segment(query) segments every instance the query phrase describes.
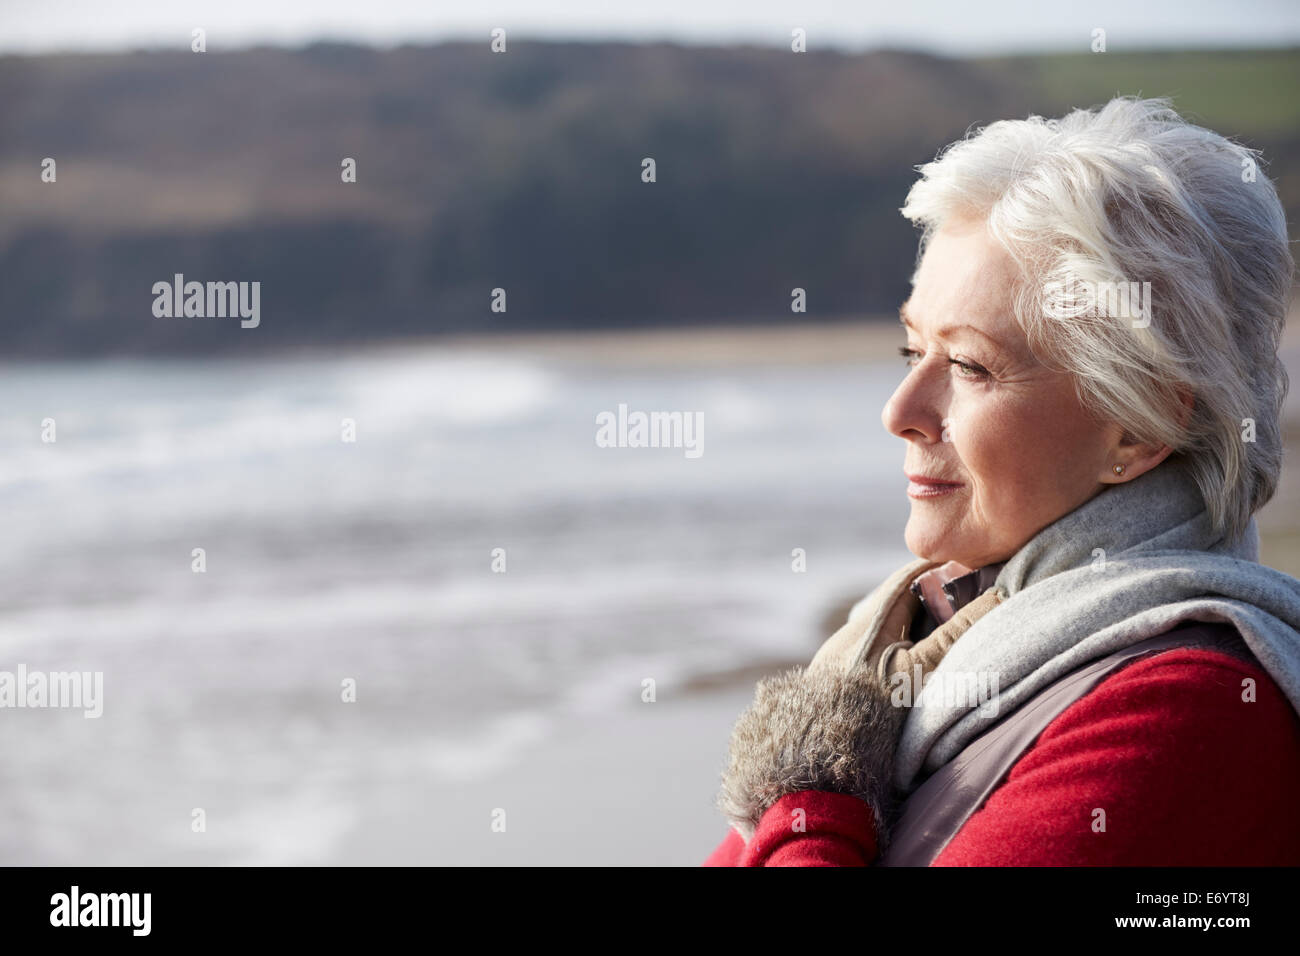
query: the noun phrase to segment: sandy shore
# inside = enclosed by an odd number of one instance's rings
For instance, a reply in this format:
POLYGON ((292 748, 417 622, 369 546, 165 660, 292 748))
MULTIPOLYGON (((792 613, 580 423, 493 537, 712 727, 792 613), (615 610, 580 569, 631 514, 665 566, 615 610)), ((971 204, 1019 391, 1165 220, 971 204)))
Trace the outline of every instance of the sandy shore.
POLYGON ((432 787, 395 807, 372 808, 337 848, 332 863, 371 865, 630 865, 698 866, 727 834, 727 823, 713 805, 733 723, 752 698, 752 685, 746 682, 703 693, 661 694, 659 701, 600 715, 584 725, 573 725, 541 747, 516 760, 510 768, 461 785, 432 787), (492 832, 493 812, 505 809, 505 832, 492 832))
POLYGON ((890 357, 905 340, 896 316, 864 316, 783 326, 706 326, 634 330, 515 333, 496 335, 452 336, 409 340, 390 346, 375 346, 378 351, 426 346, 458 351, 484 351, 518 354, 555 360, 644 367, 682 367, 773 364, 796 365, 863 362, 890 357))

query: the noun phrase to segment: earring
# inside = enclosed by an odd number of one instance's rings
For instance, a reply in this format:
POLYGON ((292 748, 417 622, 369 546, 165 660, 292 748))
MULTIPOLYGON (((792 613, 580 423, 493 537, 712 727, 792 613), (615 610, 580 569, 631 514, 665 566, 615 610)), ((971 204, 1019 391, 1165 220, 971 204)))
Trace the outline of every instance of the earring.
POLYGON ((1117 476, 1123 475, 1125 468, 1124 464, 1115 464, 1112 469, 1117 476))

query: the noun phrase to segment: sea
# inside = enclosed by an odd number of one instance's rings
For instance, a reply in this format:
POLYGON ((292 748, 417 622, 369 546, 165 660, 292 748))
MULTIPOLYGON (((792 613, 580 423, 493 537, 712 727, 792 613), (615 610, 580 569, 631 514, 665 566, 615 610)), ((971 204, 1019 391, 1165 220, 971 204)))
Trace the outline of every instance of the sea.
POLYGON ((659 363, 427 345, 254 359, 126 359, 10 364, 0 369, 0 672, 100 674, 99 717, 75 706, 0 706, 0 863, 45 865, 214 863, 310 864, 328 860, 360 816, 413 787, 465 784, 546 748, 567 725, 598 723, 643 704, 647 693, 670 699, 697 679, 769 660, 807 660, 827 634, 826 614, 910 558, 901 539, 907 512, 901 440, 884 432, 879 411, 902 376, 901 363, 659 363), (601 447, 597 422, 623 405, 630 412, 680 412, 699 424, 694 447, 601 447))

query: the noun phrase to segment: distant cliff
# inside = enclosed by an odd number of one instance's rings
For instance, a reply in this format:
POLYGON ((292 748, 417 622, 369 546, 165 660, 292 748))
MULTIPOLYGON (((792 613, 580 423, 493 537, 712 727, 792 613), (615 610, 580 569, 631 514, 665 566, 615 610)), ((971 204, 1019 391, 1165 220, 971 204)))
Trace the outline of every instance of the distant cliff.
POLYGON ((1300 221, 1300 52, 1125 53, 956 61, 890 50, 862 55, 760 49, 516 42, 504 56, 465 42, 381 51, 345 45, 196 54, 188 51, 0 58, 0 340, 5 356, 243 350, 283 344, 345 342, 444 332, 791 320, 790 289, 806 288, 809 318, 890 312, 905 295, 916 237, 897 211, 919 165, 974 124, 1098 103, 1117 92, 1174 95, 1178 107, 1207 125, 1267 151, 1293 221, 1300 221), (243 330, 238 319, 154 317, 152 287, 178 274, 200 282, 260 282, 261 321, 243 330), (356 183, 341 182, 343 159, 356 161, 356 183), (491 310, 493 288, 506 289, 506 311, 491 310), (54 158, 56 182, 42 182, 42 160, 54 158), (641 181, 645 157, 655 160, 656 183, 641 181))

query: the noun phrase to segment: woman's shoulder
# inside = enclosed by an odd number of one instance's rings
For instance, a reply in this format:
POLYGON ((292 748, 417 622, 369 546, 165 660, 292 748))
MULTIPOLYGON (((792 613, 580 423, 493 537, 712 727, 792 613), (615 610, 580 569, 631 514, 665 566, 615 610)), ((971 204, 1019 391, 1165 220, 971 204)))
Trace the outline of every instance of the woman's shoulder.
POLYGON ((942 852, 936 864, 1161 865, 1294 865, 1300 862, 1300 826, 1293 813, 1294 795, 1300 788, 1300 719, 1280 687, 1248 651, 1244 656, 1224 632, 1225 645, 1170 647, 1132 661, 1110 674, 1054 718, 1012 768, 1004 782, 942 852))
MULTIPOLYGON (((1259 743, 1290 748, 1292 756, 1300 762, 1300 719, 1286 695, 1230 625, 1194 622, 1169 633, 1187 640, 1185 645, 1168 647, 1126 662, 1066 709, 1043 731, 1040 742, 1100 721, 1128 723, 1159 721, 1163 730, 1180 730, 1215 741, 1243 734, 1264 734, 1259 743)), ((1163 733, 1156 738, 1146 734, 1148 740, 1169 738, 1163 733)))
POLYGON ((1264 703, 1266 710, 1279 712, 1293 719, 1299 719, 1281 688, 1250 650, 1235 627, 1230 624, 1192 621, 1171 630, 1166 636, 1172 640, 1172 645, 1129 660, 1113 671, 1076 703, 1092 706, 1118 692, 1152 683, 1159 684, 1172 694, 1168 703, 1197 701, 1202 704, 1222 704, 1226 701, 1243 704, 1264 703), (1219 693, 1225 688, 1240 692, 1233 695, 1219 693), (1200 694, 1208 694, 1208 700, 1199 700, 1200 694))

